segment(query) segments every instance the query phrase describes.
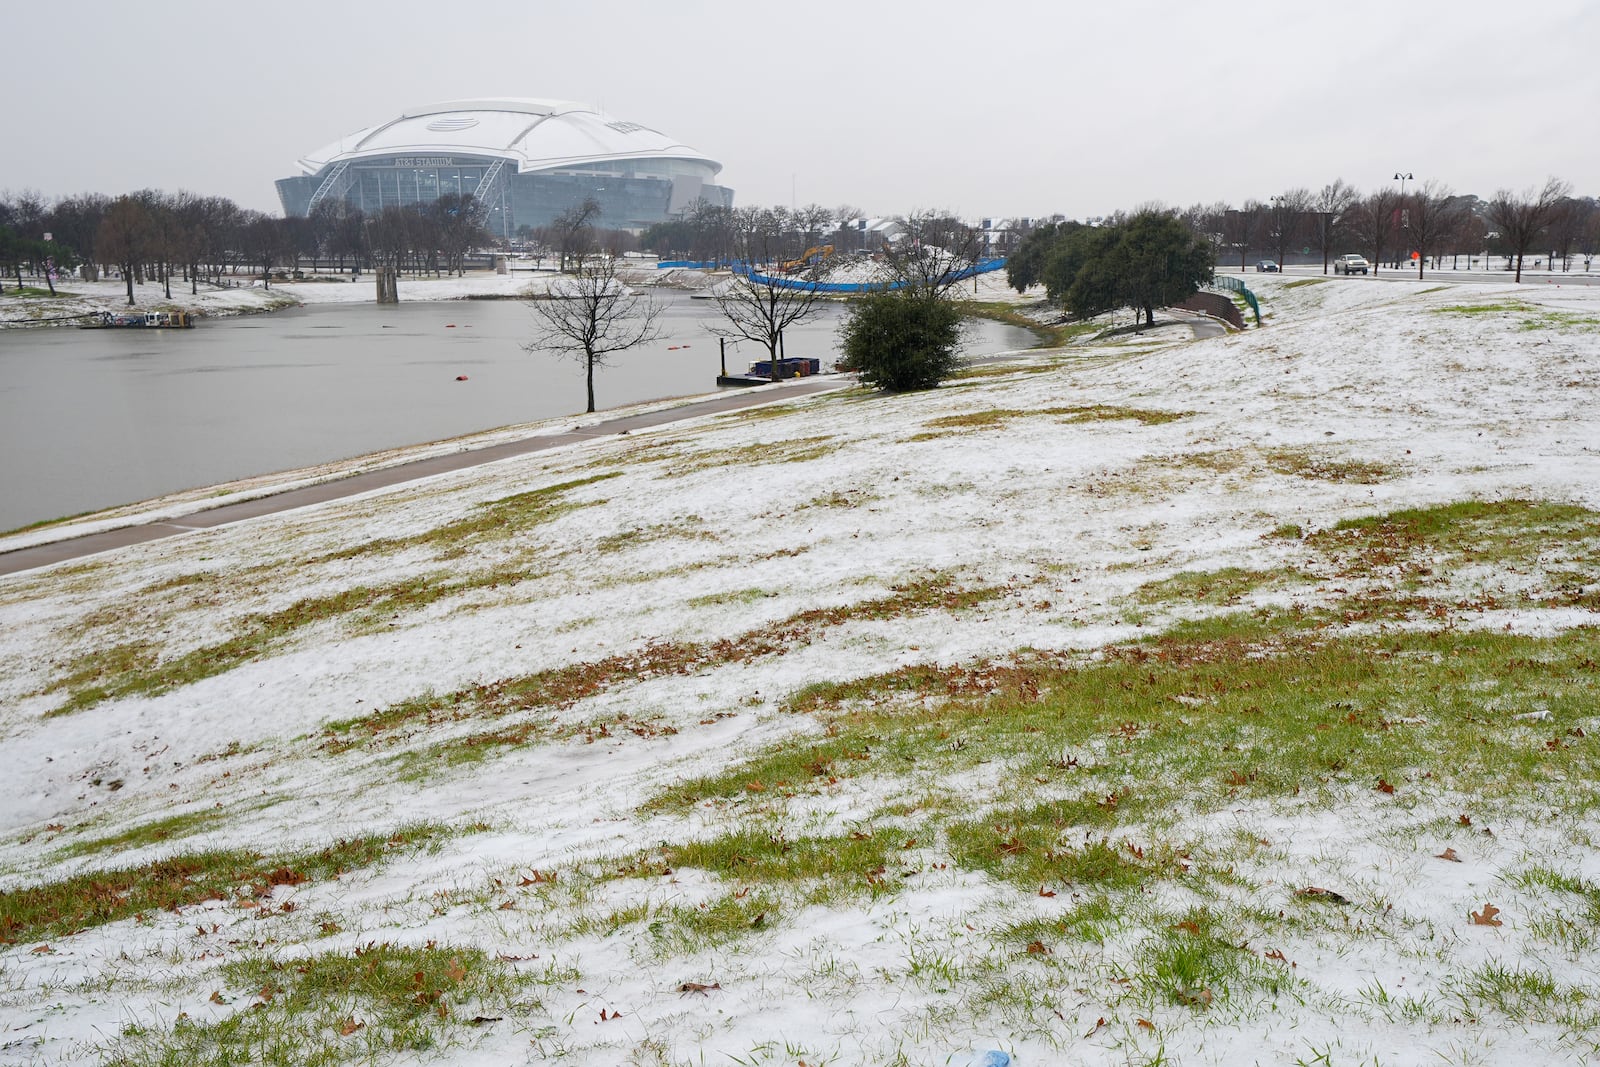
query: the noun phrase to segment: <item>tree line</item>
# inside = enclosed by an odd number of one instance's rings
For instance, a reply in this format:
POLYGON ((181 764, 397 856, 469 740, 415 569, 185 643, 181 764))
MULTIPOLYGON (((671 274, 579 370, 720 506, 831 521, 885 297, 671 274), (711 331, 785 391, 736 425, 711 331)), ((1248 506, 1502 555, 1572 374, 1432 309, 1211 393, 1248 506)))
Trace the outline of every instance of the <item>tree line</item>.
POLYGON ((680 217, 652 225, 640 237, 641 246, 662 258, 725 263, 744 258, 752 234, 760 235, 761 251, 770 254, 777 263, 804 258, 809 251, 827 248, 834 254, 855 251, 879 251, 854 223, 865 217, 860 210, 846 204, 833 210, 814 203, 799 208, 750 206, 734 208, 711 203, 702 199, 689 206, 680 217))
MULTIPOLYGON (((1174 212, 1192 231, 1211 243, 1219 262, 1236 263, 1241 271, 1255 257, 1273 258, 1280 264, 1310 249, 1327 272, 1332 258, 1342 253, 1360 253, 1375 266, 1403 267, 1460 266, 1460 258, 1487 255, 1503 258, 1519 279, 1528 256, 1541 256, 1567 270, 1580 255, 1587 270, 1600 248, 1600 200, 1572 195, 1570 183, 1554 178, 1526 190, 1499 189, 1491 198, 1455 193, 1442 182, 1427 179, 1406 190, 1399 174, 1393 183, 1365 193, 1338 178, 1318 190, 1291 188, 1264 201, 1251 200, 1236 208, 1225 202, 1198 204, 1174 212)), ((1040 262, 1020 249, 1013 280, 1028 285, 1045 282, 1040 262)), ((1059 216, 1037 223, 1035 228, 1063 225, 1065 218, 1059 216)))
POLYGON ((370 215, 341 202, 322 202, 306 217, 282 218, 243 208, 226 197, 144 190, 115 197, 85 193, 48 202, 39 193, 0 194, 0 286, 10 276, 20 290, 24 271, 44 279, 53 293, 56 277, 84 263, 97 265, 102 273, 118 272, 125 281, 131 306, 134 284, 159 283, 169 299, 174 278, 196 293, 200 285, 223 286, 225 276, 258 269, 267 286, 275 269, 294 273, 308 263, 313 271, 325 266, 356 272, 382 265, 413 273, 461 273, 467 252, 494 241, 483 228, 484 208, 470 195, 448 194, 431 203, 389 207, 370 215))

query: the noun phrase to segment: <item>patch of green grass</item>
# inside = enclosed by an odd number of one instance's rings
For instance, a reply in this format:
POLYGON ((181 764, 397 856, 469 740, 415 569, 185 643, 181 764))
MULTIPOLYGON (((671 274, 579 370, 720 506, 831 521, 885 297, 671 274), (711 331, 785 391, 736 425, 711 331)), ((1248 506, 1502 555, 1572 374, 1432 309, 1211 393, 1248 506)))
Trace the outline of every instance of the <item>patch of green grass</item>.
POLYGON ((1486 610, 1502 606, 1600 608, 1600 514, 1578 505, 1520 500, 1459 502, 1422 509, 1406 509, 1376 516, 1342 521, 1331 528, 1310 534, 1304 543, 1324 554, 1341 575, 1384 579, 1376 596, 1393 598, 1436 590, 1450 605, 1486 610), (1462 574, 1474 575, 1477 588, 1469 592, 1457 587, 1462 574))
POLYGON ((683 456, 681 461, 665 469, 664 474, 671 477, 682 476, 707 470, 725 467, 743 468, 767 464, 808 462, 837 450, 843 444, 832 435, 815 435, 778 441, 753 444, 736 449, 692 452, 683 456))
POLYGON ((1600 1008, 1592 991, 1556 980, 1550 972, 1491 959, 1475 968, 1460 982, 1460 994, 1464 1006, 1472 1016, 1479 1017, 1492 1012, 1512 1022, 1555 1024, 1580 1033, 1593 1031, 1600 1023, 1600 1008))
POLYGON ((677 868, 693 868, 707 871, 728 879, 762 885, 823 880, 842 890, 846 882, 865 889, 872 880, 882 878, 889 862, 913 840, 905 831, 882 828, 837 836, 788 836, 780 830, 771 834, 760 829, 742 830, 713 838, 672 845, 660 851, 666 862, 677 868))
MULTIPOLYGON (((3 537, 62 524, 99 513, 96 511, 85 511, 65 516, 37 521, 7 530, 0 530, 0 537, 3 537)), ((59 570, 53 573, 61 574, 59 570)))
POLYGON ((1377 462, 1337 458, 1309 448, 1284 448, 1265 449, 1262 454, 1266 465, 1276 472, 1314 480, 1363 484, 1376 484, 1395 474, 1391 467, 1377 462))
POLYGON ((1263 959, 1243 945, 1246 940, 1234 925, 1209 908, 1198 907, 1189 909, 1176 923, 1140 944, 1133 975, 1140 986, 1170 1003, 1199 1010, 1222 1004, 1247 993, 1276 994, 1294 983, 1286 966, 1263 959))
POLYGON ((1319 278, 1305 278, 1290 282, 1282 286, 1283 289, 1288 290, 1321 284, 1325 283, 1329 279, 1317 277, 1319 278))
POLYGON ((235 624, 236 635, 163 661, 152 643, 142 639, 118 644, 83 655, 68 665, 67 672, 43 690, 45 695, 66 691, 68 699, 46 713, 47 717, 71 714, 108 700, 137 695, 156 695, 224 673, 283 646, 302 629, 337 619, 358 630, 381 629, 402 612, 415 611, 448 597, 479 589, 515 584, 529 577, 520 566, 510 565, 461 577, 444 573, 425 574, 381 586, 359 586, 332 594, 305 598, 279 611, 248 615, 235 624))
POLYGON ((1538 887, 1571 898, 1569 911, 1574 913, 1572 917, 1593 927, 1600 927, 1600 885, 1575 873, 1560 871, 1548 866, 1536 865, 1516 875, 1512 880, 1513 884, 1528 888, 1538 887))
MULTIPOLYGON (((1003 594, 1004 590, 991 587, 964 589, 945 574, 926 574, 892 586, 889 595, 835 607, 809 609, 734 637, 704 643, 658 642, 641 649, 440 694, 426 694, 357 718, 330 723, 326 728, 322 749, 336 754, 360 746, 394 742, 438 724, 475 718, 498 719, 544 708, 565 707, 612 687, 644 677, 688 674, 714 666, 753 661, 806 645, 825 629, 851 622, 888 620, 927 610, 961 611, 1003 594)), ((517 722, 502 728, 510 733, 483 735, 477 743, 498 747, 530 740, 539 733, 536 724, 517 722)))
POLYGON ((1537 310, 1531 305, 1518 301, 1457 305, 1452 305, 1429 309, 1435 313, 1473 316, 1505 313, 1523 313, 1537 310))
POLYGON ((1153 878, 1182 872, 1172 856, 1148 857, 1141 855, 1139 847, 1094 834, 1115 822, 1117 805, 1100 798, 1080 801, 1056 801, 993 811, 985 818, 954 823, 947 830, 949 852, 956 863, 966 869, 982 871, 1028 890, 1059 886, 1111 891, 1133 888, 1153 878))
POLYGON ((377 942, 348 953, 332 952, 297 958, 259 954, 224 962, 218 974, 225 988, 215 995, 221 1003, 246 1002, 224 1017, 202 1021, 182 1014, 169 1030, 127 1029, 105 1049, 113 1067, 222 1067, 246 1063, 278 1067, 330 1067, 334 1064, 387 1062, 398 1055, 439 1054, 474 1019, 520 1012, 514 996, 527 984, 511 967, 474 947, 429 944, 425 948, 377 942))
POLYGON ((389 555, 420 547, 434 549, 440 559, 458 558, 474 545, 512 537, 573 510, 599 504, 605 501, 586 502, 565 500, 565 496, 573 490, 623 475, 624 470, 612 470, 493 500, 478 505, 465 517, 413 535, 375 539, 307 561, 312 564, 376 555, 389 555))
MULTIPOLYGON (((933 429, 956 428, 960 429, 997 427, 1016 419, 1030 417, 1054 417, 1066 423, 1125 420, 1137 421, 1143 425, 1157 425, 1183 418, 1188 413, 1159 411, 1108 405, 1077 405, 1023 410, 1017 409, 992 409, 940 417, 928 421, 924 425, 933 429)), ((918 439, 938 435, 919 435, 918 439)))
POLYGON ((1006 377, 1015 375, 1048 373, 1060 369, 1060 364, 1053 362, 1029 362, 1020 360, 999 363, 966 366, 953 373, 945 380, 951 382, 1006 377))
MULTIPOLYGON (((14 284, 9 284, 0 288, 0 296, 7 298, 33 299, 38 298, 51 298, 67 295, 61 289, 53 293, 47 288, 42 288, 31 286, 25 286, 19 290, 14 284)), ((6 279, 8 283, 12 279, 6 279)))
POLYGON ((1134 594, 1136 599, 1144 603, 1176 602, 1228 606, 1237 604, 1253 593, 1265 589, 1280 589, 1297 584, 1314 583, 1319 579, 1291 567, 1281 567, 1268 571, 1230 567, 1208 572, 1185 572, 1141 586, 1134 594))
POLYGON ((1589 331, 1600 329, 1600 318, 1573 312, 1553 310, 1544 310, 1533 317, 1523 320, 1519 325, 1519 329, 1529 331, 1551 329, 1589 331))
MULTIPOLYGON (((1416 789, 1455 789, 1491 800, 1547 791, 1549 780, 1586 780, 1586 742, 1563 736, 1564 725, 1583 721, 1600 646, 1593 629, 1576 630, 1551 638, 1452 631, 1336 637, 1324 633, 1331 617, 1292 612, 1217 615, 1138 643, 1106 649, 1098 659, 1038 655, 1016 662, 945 668, 915 666, 848 683, 810 687, 791 700, 791 709, 820 717, 825 737, 794 738, 668 793, 672 804, 736 795, 747 775, 781 773, 802 793, 806 768, 826 768, 828 776, 927 772, 934 781, 958 781, 989 761, 1005 760, 1007 788, 998 795, 1014 804, 1070 781, 1094 782, 1112 829, 1129 811, 1172 812, 1224 803, 1231 797, 1335 796, 1348 787, 1376 791, 1387 782, 1403 798, 1416 789), (1504 726, 1515 714, 1549 712, 1549 725, 1504 726), (824 745, 845 753, 866 750, 871 760, 840 759, 824 745)), ((1581 810, 1600 801, 1577 791, 1566 801, 1581 810)), ((1005 821, 990 817, 970 831, 970 835, 1005 821)))
POLYGON ((125 850, 143 847, 183 836, 215 822, 218 813, 208 809, 178 814, 139 825, 111 835, 67 844, 62 850, 64 856, 81 856, 110 849, 125 850))
POLYGON ((333 878, 346 871, 371 866, 394 852, 425 848, 458 832, 444 825, 424 823, 405 826, 388 835, 341 840, 324 849, 268 856, 248 851, 217 851, 176 855, 139 867, 96 871, 41 885, 0 892, 0 941, 16 943, 68 936, 81 930, 156 910, 173 910, 212 899, 254 899, 268 894, 273 886, 333 878))
POLYGON ((715 533, 705 528, 704 520, 699 515, 687 515, 668 523, 660 523, 634 527, 616 534, 606 536, 594 542, 592 551, 606 553, 675 539, 686 540, 714 541, 718 539, 715 533))
POLYGON ((771 597, 777 594, 758 588, 742 589, 710 594, 690 598, 686 603, 690 608, 701 608, 729 604, 747 604, 771 597))
POLYGON ((774 893, 742 891, 723 895, 713 900, 696 905, 674 905, 652 912, 644 922, 653 949, 659 957, 681 956, 727 946, 776 927, 782 916, 782 900, 774 893))

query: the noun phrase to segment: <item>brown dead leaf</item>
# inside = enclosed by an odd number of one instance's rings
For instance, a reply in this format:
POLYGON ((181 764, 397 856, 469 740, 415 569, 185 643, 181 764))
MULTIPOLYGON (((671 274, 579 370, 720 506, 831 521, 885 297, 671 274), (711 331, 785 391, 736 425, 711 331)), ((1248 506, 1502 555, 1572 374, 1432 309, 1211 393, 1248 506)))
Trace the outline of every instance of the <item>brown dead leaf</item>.
POLYGON ((209 1002, 221 1005, 227 1003, 227 1002, 219 991, 213 991, 208 998, 209 1002))
POLYGON ((352 1017, 348 1017, 341 1022, 339 1029, 340 1036, 348 1036, 365 1028, 366 1023, 356 1020, 352 1017))
POLYGON ((1086 1038, 1092 1037, 1107 1025, 1105 1017, 1099 1017, 1091 1030, 1083 1036, 1086 1038))
POLYGON ((1274 949, 1268 951, 1263 955, 1268 959, 1280 962, 1286 962, 1286 958, 1280 950, 1274 949))
POLYGON ((1052 954, 1049 948, 1039 941, 1035 940, 1028 944, 1026 950, 1029 955, 1047 955, 1052 954))
POLYGON ((1208 1008, 1212 1003, 1214 998, 1210 988, 1192 989, 1180 988, 1175 991, 1175 995, 1179 1002, 1190 1006, 1208 1008))
POLYGON ((466 972, 460 962, 459 958, 452 957, 445 973, 454 983, 459 983, 466 977, 466 972))
POLYGON ((40 944, 29 951, 34 954, 49 954, 55 951, 49 944, 40 944))
POLYGON ((1200 929, 1195 922, 1186 920, 1173 925, 1172 929, 1186 932, 1193 936, 1200 937, 1200 929))
POLYGON ((765 792, 766 786, 758 780, 752 781, 746 784, 745 789, 750 792, 756 793, 765 792))
POLYGON ((1041 886, 1038 892, 1038 896, 1045 898, 1052 898, 1058 895, 1056 891, 1050 890, 1043 886, 1041 886))
POLYGON ((498 910, 515 910, 515 902, 508 899, 499 906, 498 910))
POLYGON ((1395 786, 1380 777, 1376 786, 1376 790, 1385 794, 1395 794, 1395 786))
POLYGON ((721 990, 720 983, 712 983, 708 984, 695 982, 682 982, 676 991, 685 994, 695 994, 706 995, 713 990, 721 990))
POLYGON ((1136 1022, 1137 1027, 1144 1030, 1153 1032, 1155 1028, 1154 1024, 1149 1019, 1139 1018, 1136 1022))
POLYGON ((1435 858, 1459 863, 1463 862, 1452 847, 1448 847, 1442 852, 1435 855, 1435 858))
POLYGON ((1497 917, 1501 910, 1491 904, 1486 903, 1481 912, 1468 912, 1471 924, 1498 927, 1504 925, 1497 917))
POLYGON ((1470 817, 1464 813, 1458 816, 1458 824, 1464 827, 1468 827, 1472 826, 1472 821, 1470 817))

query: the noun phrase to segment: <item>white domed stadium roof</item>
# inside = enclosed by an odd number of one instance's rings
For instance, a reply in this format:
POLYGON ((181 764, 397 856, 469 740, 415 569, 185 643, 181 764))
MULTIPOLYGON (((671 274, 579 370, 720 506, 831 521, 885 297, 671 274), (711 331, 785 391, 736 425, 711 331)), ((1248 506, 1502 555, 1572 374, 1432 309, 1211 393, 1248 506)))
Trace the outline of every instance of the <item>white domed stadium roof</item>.
POLYGON ((410 110, 388 122, 358 131, 298 160, 304 174, 314 174, 330 163, 392 155, 440 155, 463 154, 499 157, 515 163, 519 173, 577 167, 627 159, 664 159, 687 160, 709 166, 715 175, 722 165, 691 148, 641 124, 618 120, 588 105, 567 101, 514 98, 487 98, 442 102, 410 110))

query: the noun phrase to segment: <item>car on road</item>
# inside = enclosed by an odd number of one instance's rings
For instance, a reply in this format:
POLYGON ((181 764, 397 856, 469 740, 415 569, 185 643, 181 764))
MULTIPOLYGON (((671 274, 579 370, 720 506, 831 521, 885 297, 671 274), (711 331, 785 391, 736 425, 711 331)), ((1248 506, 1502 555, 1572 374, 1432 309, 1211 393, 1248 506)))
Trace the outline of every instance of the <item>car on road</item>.
POLYGON ((1261 260, 1256 265, 1257 272, 1268 273, 1280 273, 1280 266, 1273 260, 1261 260))
POLYGON ((1351 274, 1358 273, 1365 275, 1369 273, 1369 265, 1362 255, 1352 253, 1339 256, 1333 262, 1335 274, 1351 274))

